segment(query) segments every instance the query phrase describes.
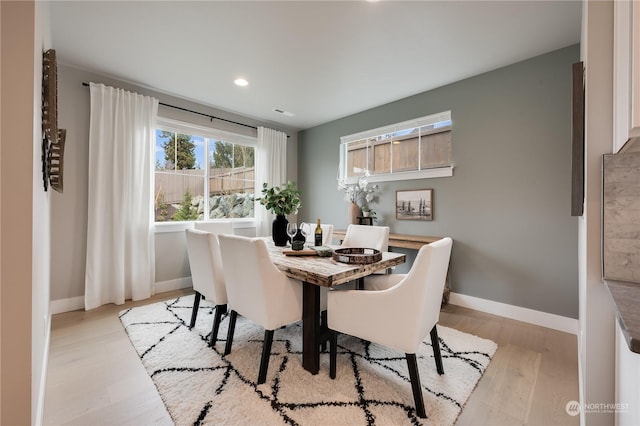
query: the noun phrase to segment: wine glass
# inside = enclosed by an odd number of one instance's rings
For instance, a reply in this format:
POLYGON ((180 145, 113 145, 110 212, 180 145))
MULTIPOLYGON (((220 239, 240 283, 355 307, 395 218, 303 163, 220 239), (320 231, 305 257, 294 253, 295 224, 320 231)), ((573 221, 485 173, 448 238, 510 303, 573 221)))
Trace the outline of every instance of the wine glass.
POLYGON ((298 229, 297 227, 297 223, 293 222, 289 222, 287 225, 287 227, 286 231, 290 238, 290 242, 293 242, 293 238, 296 234, 298 229))
POLYGON ((311 228, 309 224, 304 222, 302 222, 299 228, 302 235, 306 239, 310 232, 311 228))

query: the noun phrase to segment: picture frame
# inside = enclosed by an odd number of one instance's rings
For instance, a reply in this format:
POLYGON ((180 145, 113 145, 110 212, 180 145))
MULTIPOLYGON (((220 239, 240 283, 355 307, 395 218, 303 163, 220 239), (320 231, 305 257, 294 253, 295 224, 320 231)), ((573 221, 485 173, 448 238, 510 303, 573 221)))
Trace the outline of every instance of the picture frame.
POLYGON ((429 221, 433 221, 433 189, 421 189, 417 190, 396 190, 396 203, 395 208, 397 220, 408 220, 429 221))

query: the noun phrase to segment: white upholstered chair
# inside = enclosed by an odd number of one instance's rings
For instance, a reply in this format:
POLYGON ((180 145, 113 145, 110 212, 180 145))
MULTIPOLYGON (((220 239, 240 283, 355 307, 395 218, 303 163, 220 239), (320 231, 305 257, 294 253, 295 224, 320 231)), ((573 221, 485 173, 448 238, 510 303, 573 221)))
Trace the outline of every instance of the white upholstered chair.
POLYGON ((221 248, 230 314, 229 326, 225 354, 228 355, 231 351, 237 314, 239 314, 265 328, 263 348, 258 377, 258 384, 265 383, 274 331, 274 329, 302 320, 302 287, 301 283, 286 276, 272 263, 264 239, 220 234, 219 239, 221 248))
POLYGON ((416 353, 426 336, 430 334, 438 374, 444 374, 436 326, 438 322, 443 291, 451 252, 452 240, 447 237, 425 246, 420 249, 410 271, 400 280, 394 275, 378 276, 377 280, 388 280, 392 285, 385 290, 373 291, 329 291, 328 296, 328 326, 330 330, 330 376, 335 379, 336 371, 337 343, 337 332, 348 334, 404 352, 406 357, 417 414, 421 419, 426 417, 416 357, 416 353))
POLYGON ((376 249, 382 251, 388 251, 389 233, 389 226, 375 226, 350 224, 347 228, 344 239, 341 244, 342 247, 360 247, 376 249))
POLYGON ((191 329, 195 324, 199 308, 200 301, 202 297, 216 305, 213 325, 209 345, 214 346, 217 340, 217 335, 222 315, 227 311, 227 297, 217 234, 195 229, 186 229, 187 248, 193 286, 195 293, 190 325, 191 329))
MULTIPOLYGON (((377 249, 383 252, 388 251, 389 233, 389 226, 375 226, 350 224, 347 228, 341 247, 356 247, 377 249)), ((365 279, 358 279, 356 283, 356 288, 361 289, 364 287, 365 279)), ((385 270, 374 273, 377 274, 386 274, 386 270, 385 270)), ((349 285, 345 286, 341 286, 341 288, 349 288, 349 285)), ((370 280, 368 276, 366 280, 370 280)))
MULTIPOLYGON (((331 224, 326 224, 322 223, 321 227, 323 231, 322 245, 332 244, 333 238, 333 232, 334 226, 331 224)), ((316 227, 316 225, 309 223, 309 230, 306 236, 306 242, 313 244, 315 243, 315 236, 314 232, 316 227)))

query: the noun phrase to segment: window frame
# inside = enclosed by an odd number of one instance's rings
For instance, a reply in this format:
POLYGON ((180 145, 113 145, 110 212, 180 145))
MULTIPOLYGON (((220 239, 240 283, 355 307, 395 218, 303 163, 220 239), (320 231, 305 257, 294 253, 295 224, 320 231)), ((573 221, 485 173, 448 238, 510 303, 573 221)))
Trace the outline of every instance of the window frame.
MULTIPOLYGON (((204 194, 209 194, 210 163, 209 154, 210 140, 214 139, 229 143, 241 145, 250 146, 257 150, 257 137, 248 136, 219 129, 163 117, 158 117, 156 123, 154 131, 159 130, 174 132, 195 136, 199 136, 205 138, 205 162, 202 166, 204 170, 204 194)), ((197 221, 205 221, 209 222, 222 221, 232 221, 234 224, 234 228, 248 228, 255 227, 256 223, 255 215, 251 218, 228 218, 212 219, 208 217, 194 221, 155 221, 155 212, 153 212, 155 228, 161 232, 173 232, 186 229, 193 227, 193 223, 197 221)), ((204 207, 205 211, 209 211, 209 196, 204 196, 204 207)), ((152 169, 155 176, 155 152, 153 156, 154 162, 154 166, 152 169)), ((155 194, 155 183, 152 193, 155 194)))
MULTIPOLYGON (((350 143, 364 140, 413 128, 417 128, 442 122, 450 121, 448 128, 436 133, 452 130, 452 125, 451 110, 434 114, 365 131, 340 137, 340 154, 338 172, 338 180, 343 181, 347 184, 355 184, 361 176, 348 176, 347 171, 347 148, 350 143)), ((454 165, 451 159, 449 166, 426 168, 418 170, 400 171, 392 171, 385 173, 370 173, 367 177, 367 181, 372 182, 380 182, 410 180, 428 178, 448 177, 453 176, 454 165)))

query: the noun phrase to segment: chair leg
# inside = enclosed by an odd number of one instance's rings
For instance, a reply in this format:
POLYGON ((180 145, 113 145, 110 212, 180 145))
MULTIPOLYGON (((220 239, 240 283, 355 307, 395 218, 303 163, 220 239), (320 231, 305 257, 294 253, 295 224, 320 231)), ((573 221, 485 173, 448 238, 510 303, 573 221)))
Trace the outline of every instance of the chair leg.
POLYGON ((233 310, 230 311, 230 316, 228 328, 227 341, 226 343, 224 355, 228 355, 231 351, 234 332, 237 315, 237 312, 233 310))
POLYGON ((438 374, 444 374, 443 365, 440 348, 436 325, 434 325, 430 333, 432 346, 438 374))
POLYGON ((200 300, 202 296, 201 295, 200 293, 196 291, 195 293, 191 319, 189 328, 192 329, 195 325, 196 320, 199 307, 200 300))
POLYGON ((420 380, 416 357, 417 355, 413 354, 406 353, 406 357, 410 378, 416 409, 417 415, 421 418, 426 418, 426 414, 423 399, 420 380))
POLYGON ((335 380, 336 374, 337 349, 337 332, 333 330, 329 330, 330 350, 330 378, 335 380))
POLYGON ((268 368, 271 349, 273 339, 274 331, 272 330, 265 330, 263 347, 260 365, 258 379, 258 384, 263 384, 266 380, 266 376, 268 368))
POLYGON ((221 320, 223 314, 227 312, 227 304, 217 305, 213 323, 211 335, 209 343, 209 346, 212 347, 216 344, 219 327, 221 320))
MULTIPOLYGON (((323 331, 328 329, 327 311, 325 310, 321 312, 321 319, 320 326, 323 331)), ((321 344, 321 351, 325 351, 326 349, 326 340, 323 340, 321 344)))

